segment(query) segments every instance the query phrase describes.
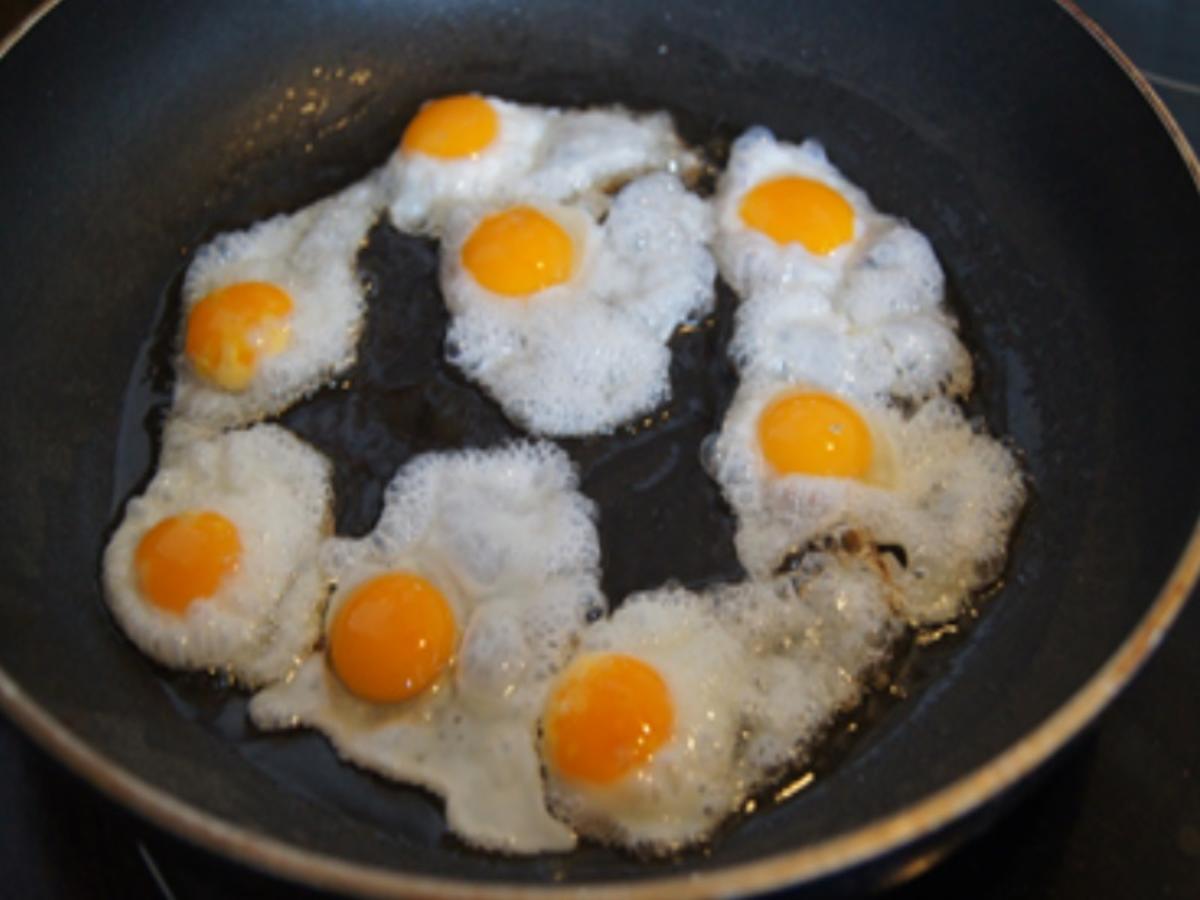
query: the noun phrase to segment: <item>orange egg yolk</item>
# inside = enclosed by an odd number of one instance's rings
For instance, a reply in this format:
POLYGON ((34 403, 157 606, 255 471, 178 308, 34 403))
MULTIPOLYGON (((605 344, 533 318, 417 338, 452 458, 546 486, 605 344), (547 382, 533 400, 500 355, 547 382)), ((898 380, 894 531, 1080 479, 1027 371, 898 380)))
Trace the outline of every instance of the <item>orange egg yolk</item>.
POLYGON ((519 206, 488 216, 479 223, 464 244, 461 253, 462 263, 480 285, 495 293, 510 297, 525 297, 570 279, 574 265, 574 246, 571 236, 556 221, 531 207, 519 206))
POLYGON ((597 654, 578 658, 561 677, 548 703, 543 721, 545 743, 549 764, 566 779, 596 785, 612 784, 645 763, 671 736, 674 725, 674 707, 668 687, 656 669, 634 657, 621 654, 597 654))
POLYGON ((443 159, 453 159, 471 156, 484 150, 493 142, 499 132, 499 117, 490 103, 479 95, 470 94, 447 97, 425 103, 407 127, 401 141, 401 150, 406 153, 419 153, 443 159))
POLYGON ((456 625, 453 613, 443 594, 425 578, 409 572, 392 572, 372 578, 355 589, 338 610, 330 629, 329 649, 332 666, 342 683, 358 697, 377 703, 396 703, 417 695, 431 685, 451 662, 455 645, 456 625))
POLYGON ((854 478, 862 478, 870 468, 873 452, 871 433, 861 416, 851 407, 836 397, 822 393, 794 392, 776 398, 762 412, 758 421, 758 437, 761 450, 772 468, 780 475, 800 474, 854 478))
POLYGON ((848 201, 839 193, 820 181, 794 176, 785 176, 762 182, 745 194, 740 205, 740 215, 746 225, 768 236, 778 244, 799 243, 813 254, 826 255, 851 240, 854 229, 854 211, 848 201))
POLYGON ((189 317, 184 351, 197 371, 208 380, 226 390, 237 391, 245 389, 254 377, 261 359, 282 352, 290 340, 290 315, 294 306, 290 296, 277 286, 263 282, 241 282, 207 294, 193 309, 189 317))
POLYGON ((139 588, 143 597, 159 609, 182 616, 193 602, 212 596, 224 580, 239 568, 242 549, 237 527, 224 516, 209 510, 179 514, 162 520, 142 536, 135 553, 135 566, 139 588))

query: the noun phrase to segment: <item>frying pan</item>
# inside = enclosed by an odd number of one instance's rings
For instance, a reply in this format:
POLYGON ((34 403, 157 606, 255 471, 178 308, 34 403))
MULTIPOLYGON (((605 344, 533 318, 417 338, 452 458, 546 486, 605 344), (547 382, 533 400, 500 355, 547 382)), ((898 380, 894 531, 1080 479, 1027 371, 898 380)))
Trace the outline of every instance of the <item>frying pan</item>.
MULTIPOLYGON (((0 307, 0 497, 0 698, 7 713, 48 750, 111 796, 191 841, 263 869, 323 887, 376 895, 515 895, 529 888, 641 897, 750 892, 788 885, 855 890, 914 872, 981 825, 1096 716, 1147 656, 1180 608, 1200 567, 1196 336, 1200 322, 1200 220, 1196 163, 1162 107, 1131 67, 1076 10, 1047 3, 965 4, 942 0, 914 4, 485 2, 481 0, 164 4, 149 1, 53 7, 5 56, 0 83, 4 299, 0 307), (218 231, 304 204, 360 176, 385 156, 422 98, 468 88, 546 104, 615 102, 673 110, 688 137, 719 147, 742 126, 762 122, 788 138, 819 135, 848 176, 928 235, 938 252, 980 376, 974 410, 1021 449, 1033 489, 1001 588, 958 636, 906 655, 894 675, 909 695, 901 704, 874 700, 854 741, 835 738, 809 789, 731 825, 708 850, 653 863, 591 846, 568 855, 519 860, 474 853, 445 836, 436 800, 340 766, 318 736, 255 737, 239 719, 244 706, 203 681, 161 673, 114 629, 97 591, 98 555, 122 502, 150 471, 176 283, 191 250, 218 231)), ((571 447, 588 466, 584 484, 613 515, 661 500, 665 513, 637 528, 601 524, 612 595, 675 573, 694 583, 728 574, 728 541, 687 461, 658 497, 636 497, 634 472, 671 448, 654 441, 603 469, 595 444, 571 447)), ((396 427, 391 468, 424 445, 501 439, 509 427, 478 397, 440 431, 439 398, 469 396, 455 383, 450 394, 429 391, 396 427)), ((722 405, 719 328, 683 352, 676 397, 691 424, 671 440, 685 448, 713 427, 722 405), (696 366, 717 366, 713 381, 687 379, 696 366)), ((432 248, 377 232, 380 290, 407 297, 430 294, 432 248)), ((371 455, 339 464, 339 527, 366 529, 386 473, 371 455)), ((371 350, 353 377, 381 385, 388 367, 371 350)), ((383 416, 394 397, 380 390, 366 412, 383 416)), ((336 396, 309 416, 340 421, 336 396)))

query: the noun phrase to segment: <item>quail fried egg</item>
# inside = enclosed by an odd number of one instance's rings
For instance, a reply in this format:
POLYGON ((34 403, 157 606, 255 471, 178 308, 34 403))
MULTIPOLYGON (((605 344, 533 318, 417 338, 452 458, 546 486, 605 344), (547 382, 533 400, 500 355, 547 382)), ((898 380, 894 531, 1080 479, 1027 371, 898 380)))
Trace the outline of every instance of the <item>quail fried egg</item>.
POLYGON ((1025 495, 1024 483, 1013 452, 965 419, 957 404, 943 396, 930 399, 908 415, 884 403, 848 399, 809 385, 752 379, 740 384, 719 434, 705 449, 705 463, 737 515, 736 547, 741 562, 754 577, 765 577, 782 564, 789 553, 849 529, 876 546, 901 547, 906 564, 896 577, 903 612, 914 623, 935 623, 956 617, 971 594, 995 580, 1005 557, 1008 538, 1025 495))
POLYGON ((331 530, 329 465, 321 455, 280 427, 264 425, 169 447, 144 493, 132 499, 103 556, 103 578, 106 597, 116 620, 139 648, 165 666, 220 671, 251 687, 279 678, 317 641, 326 585, 311 562, 319 545, 331 530))
POLYGON ((753 128, 736 141, 716 199, 718 231, 715 248, 721 272, 743 299, 729 352, 743 374, 810 381, 834 391, 919 401, 941 391, 964 396, 971 388, 971 360, 956 336, 956 323, 943 304, 944 275, 928 241, 912 227, 875 211, 865 194, 832 166, 819 143, 810 140, 798 146, 779 142, 766 129, 753 128))
POLYGON ((171 415, 211 427, 227 427, 251 422, 280 411, 352 364, 364 315, 363 289, 355 267, 359 248, 382 205, 378 176, 370 176, 340 192, 290 215, 278 215, 243 231, 225 233, 199 249, 183 284, 183 325, 176 371, 176 387, 171 415))
POLYGON ((585 630, 578 654, 555 681, 541 720, 541 745, 552 809, 585 836, 661 854, 706 838, 720 822, 741 808, 746 798, 800 760, 832 716, 858 702, 866 675, 884 660, 902 625, 892 606, 890 589, 879 568, 866 558, 813 553, 790 575, 717 588, 699 594, 672 586, 630 596, 609 619, 585 630))
POLYGON ((616 197, 602 225, 578 207, 530 202, 488 211, 464 211, 450 219, 443 248, 441 278, 445 300, 452 317, 446 341, 448 358, 495 397, 512 420, 535 433, 560 436, 606 432, 668 399, 670 352, 666 344, 677 325, 699 319, 713 308, 715 266, 705 244, 712 234, 708 208, 673 176, 659 172, 630 183, 616 197))
POLYGON ((321 564, 336 586, 326 618, 324 648, 306 659, 291 679, 255 695, 249 708, 253 721, 263 729, 307 725, 326 733, 342 757, 385 776, 424 787, 445 798, 448 826, 461 838, 480 847, 514 853, 564 850, 574 845, 574 834, 546 810, 536 747, 536 721, 551 679, 565 662, 587 620, 603 614, 606 605, 598 587, 599 550, 592 503, 576 490, 575 475, 566 454, 549 444, 514 444, 498 450, 424 455, 406 465, 388 488, 381 517, 374 531, 360 539, 333 538, 321 549, 321 564))
POLYGON ((696 157, 680 143, 667 113, 637 114, 621 108, 569 110, 518 104, 492 97, 466 93, 432 100, 423 105, 407 126, 398 149, 388 165, 391 219, 400 230, 438 234, 447 215, 461 204, 501 205, 521 199, 548 202, 584 201, 601 202, 598 194, 634 177, 657 170, 681 173, 696 168, 696 157))

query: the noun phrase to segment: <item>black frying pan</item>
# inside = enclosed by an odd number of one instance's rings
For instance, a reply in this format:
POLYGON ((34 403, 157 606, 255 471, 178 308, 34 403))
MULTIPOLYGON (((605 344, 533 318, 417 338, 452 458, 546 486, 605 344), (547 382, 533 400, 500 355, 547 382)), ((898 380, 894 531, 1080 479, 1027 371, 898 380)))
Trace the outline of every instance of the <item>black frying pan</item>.
MULTIPOLYGON (((84 4, 53 9, 0 63, 2 265, 0 435, 0 698, 9 714, 68 765, 135 810, 205 846, 309 883, 377 894, 508 892, 543 883, 647 895, 751 891, 791 883, 862 886, 913 868, 985 821, 1014 789, 1084 728, 1138 666, 1180 608, 1200 563, 1196 344, 1200 235, 1196 164, 1143 84, 1066 10, 1048 3, 807 3, 357 2, 84 4), (591 846, 568 855, 516 860, 474 853, 445 838, 437 802, 338 765, 318 736, 256 737, 239 717, 243 705, 201 679, 166 675, 137 654, 111 624, 97 591, 97 557, 122 501, 149 471, 176 280, 191 250, 214 233, 309 201, 359 176, 386 154, 422 98, 467 88, 545 103, 613 102, 672 109, 690 137, 720 144, 746 124, 765 122, 787 138, 820 135, 841 167, 884 209, 908 216, 937 247, 979 371, 978 411, 1023 449, 1035 492, 1016 539, 1005 586, 961 636, 902 659, 895 674, 911 695, 901 704, 872 700, 855 741, 833 738, 809 790, 730 826, 710 851, 652 864, 591 846)), ((572 444, 605 514, 606 585, 615 596, 674 574, 696 583, 733 573, 727 530, 687 452, 714 423, 728 390, 721 320, 676 350, 677 431, 642 443, 572 444), (637 470, 679 450, 681 463, 656 494, 631 492, 637 470), (646 533, 626 521, 651 506, 663 511, 646 533)), ((373 314, 353 397, 322 394, 284 421, 342 457, 338 470, 339 528, 368 528, 382 484, 407 452, 501 439, 512 430, 483 397, 439 368, 433 353, 408 376, 388 366, 385 330, 403 323, 373 314), (382 433, 357 434, 348 402, 370 423, 392 414, 382 433)), ((437 338, 431 247, 379 229, 363 262, 383 293, 424 298, 419 326, 437 338)))

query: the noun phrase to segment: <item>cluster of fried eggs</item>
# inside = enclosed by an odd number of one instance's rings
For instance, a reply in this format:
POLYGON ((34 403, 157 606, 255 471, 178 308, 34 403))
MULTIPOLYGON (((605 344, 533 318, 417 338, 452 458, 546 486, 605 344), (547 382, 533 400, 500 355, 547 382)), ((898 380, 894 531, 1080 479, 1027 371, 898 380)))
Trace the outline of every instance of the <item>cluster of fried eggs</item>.
POLYGON ((534 738, 537 718, 552 679, 565 663, 589 618, 607 610, 598 586, 599 549, 592 504, 576 490, 574 471, 565 453, 548 444, 515 444, 494 452, 469 451, 420 457, 402 469, 387 489, 382 514, 373 531, 360 539, 330 538, 320 549, 320 560, 335 589, 325 617, 325 647, 314 651, 290 678, 259 693, 251 702, 251 718, 262 728, 308 725, 325 732, 345 759, 388 776, 422 786, 444 797, 449 828, 478 846, 514 852, 569 849, 575 843, 572 831, 547 812, 534 738))
POLYGON ((766 129, 754 128, 737 140, 717 192, 717 256, 723 275, 743 296, 730 349, 742 378, 719 434, 705 447, 705 463, 738 516, 737 550, 749 573, 766 577, 791 555, 845 530, 880 546, 898 548, 904 564, 897 576, 902 608, 912 623, 932 623, 956 617, 972 594, 996 580, 1026 488, 1013 452, 966 418, 955 400, 971 390, 971 364, 944 303, 944 276, 926 239, 910 226, 881 213, 832 166, 819 144, 781 144, 766 129))
POLYGON ((703 447, 703 460, 737 516, 735 546, 749 580, 698 594, 672 587, 636 595, 584 634, 579 654, 560 678, 543 717, 541 736, 552 808, 584 834, 625 845, 661 851, 700 841, 757 789, 796 763, 837 712, 856 703, 866 675, 884 659, 903 628, 944 622, 960 614, 971 596, 997 579, 1011 529, 1025 495, 1014 453, 965 418, 957 401, 971 390, 971 363, 943 301, 944 277, 929 244, 917 230, 875 210, 864 193, 838 173, 815 142, 788 146, 758 127, 737 140, 714 197, 717 264, 741 299, 729 352, 742 378, 720 430, 703 447), (856 549, 857 555, 829 555, 829 545, 856 549))
POLYGON ((176 385, 157 474, 130 504, 103 557, 106 594, 116 620, 146 653, 167 666, 218 671, 253 689, 250 717, 263 730, 306 726, 323 731, 346 761, 442 796, 450 830, 478 847, 517 854, 571 849, 579 835, 659 854, 703 840, 750 796, 799 763, 836 714, 853 706, 905 627, 953 619, 971 594, 996 579, 1025 489, 1012 453, 964 417, 956 401, 971 391, 971 363, 943 301, 943 274, 924 236, 874 208, 812 142, 788 146, 758 127, 738 139, 711 202, 686 187, 700 159, 678 139, 667 114, 547 109, 470 94, 425 103, 387 164, 334 196, 201 247, 185 278, 176 385), (674 584, 630 596, 610 615, 601 589, 596 515, 565 452, 544 441, 417 456, 394 475, 375 529, 359 539, 332 535, 329 462, 279 426, 252 423, 280 412, 352 364, 365 307, 355 261, 368 229, 384 211, 398 228, 441 241, 440 283, 450 316, 445 355, 531 433, 553 436, 604 433, 668 400, 671 334, 710 313, 717 268, 740 298, 730 354, 742 379, 719 433, 704 444, 703 459, 737 516, 736 548, 748 579, 695 592, 674 584))
POLYGON ((393 193, 389 214, 399 227, 431 233, 442 241, 441 287, 452 318, 446 344, 448 359, 489 391, 513 421, 534 433, 558 437, 605 433, 664 402, 670 394, 668 340, 680 324, 697 321, 713 309, 715 266, 709 251, 713 228, 708 205, 687 190, 680 178, 696 168, 696 157, 681 144, 666 113, 636 116, 623 110, 566 111, 522 106, 473 94, 427 102, 408 126, 399 151, 384 169, 393 193))
POLYGON ((334 196, 239 232, 224 233, 198 251, 183 283, 183 326, 172 416, 212 429, 240 426, 280 412, 352 365, 365 308, 355 262, 367 231, 384 209, 401 230, 432 235, 442 241, 441 287, 453 320, 447 339, 447 358, 492 394, 512 420, 535 434, 560 436, 605 433, 664 402, 670 395, 668 340, 679 325, 699 320, 713 308, 715 265, 709 250, 713 230, 709 206, 685 189, 681 178, 697 169, 697 157, 682 145, 666 113, 637 115, 622 109, 575 111, 526 106, 468 93, 427 102, 408 125, 397 151, 384 166, 334 196))
POLYGON ((585 630, 578 653, 557 682, 544 712, 541 738, 552 808, 581 832, 599 839, 657 853, 704 839, 724 820, 741 809, 747 797, 798 764, 834 714, 858 704, 865 676, 881 664, 904 627, 892 604, 892 590, 876 564, 866 557, 810 553, 798 572, 695 592, 674 585, 629 596, 609 619, 585 630))

